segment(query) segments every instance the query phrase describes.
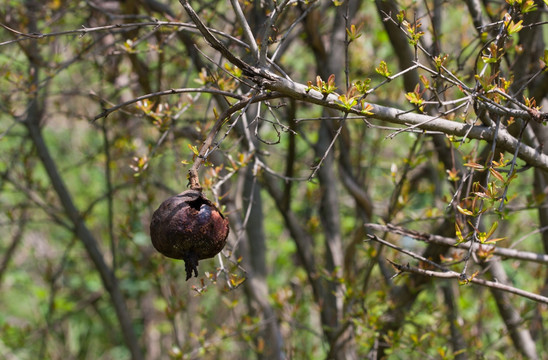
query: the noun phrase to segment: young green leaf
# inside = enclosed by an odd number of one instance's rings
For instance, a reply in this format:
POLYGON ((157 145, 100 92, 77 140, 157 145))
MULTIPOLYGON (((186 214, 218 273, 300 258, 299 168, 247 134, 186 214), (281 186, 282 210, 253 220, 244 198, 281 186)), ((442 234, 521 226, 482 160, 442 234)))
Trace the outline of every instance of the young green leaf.
POLYGON ((378 67, 375 68, 376 72, 380 75, 389 78, 391 74, 385 61, 381 61, 378 67))
POLYGON ((465 209, 458 205, 457 206, 457 210, 461 213, 465 215, 472 216, 474 216, 474 213, 472 211, 465 209))

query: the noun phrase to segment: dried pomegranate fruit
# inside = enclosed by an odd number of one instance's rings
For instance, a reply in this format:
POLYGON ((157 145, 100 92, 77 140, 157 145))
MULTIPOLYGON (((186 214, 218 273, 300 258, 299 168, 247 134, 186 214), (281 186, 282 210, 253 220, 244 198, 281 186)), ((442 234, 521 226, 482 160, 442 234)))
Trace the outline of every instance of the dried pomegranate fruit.
POLYGON ((228 221, 211 201, 206 198, 199 190, 187 190, 164 201, 154 213, 150 226, 150 232, 153 245, 157 251, 170 258, 185 260, 186 280, 190 279, 193 273, 198 276, 197 268, 199 260, 211 258, 220 252, 225 245, 229 230, 228 221))

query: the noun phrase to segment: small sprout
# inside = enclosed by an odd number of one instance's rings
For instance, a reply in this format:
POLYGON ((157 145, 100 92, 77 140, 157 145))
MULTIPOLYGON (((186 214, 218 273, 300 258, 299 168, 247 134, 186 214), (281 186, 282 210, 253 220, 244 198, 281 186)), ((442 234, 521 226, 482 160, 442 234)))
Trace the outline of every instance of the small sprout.
POLYGON ((500 82, 502 87, 502 90, 506 93, 510 87, 514 80, 513 74, 512 77, 511 76, 510 80, 507 80, 503 77, 500 78, 500 82))
POLYGON ((193 80, 200 85, 205 85, 213 82, 213 79, 210 75, 209 77, 205 68, 202 68, 198 75, 199 76, 198 79, 193 80))
POLYGON ((424 105, 423 107, 424 100, 422 97, 424 91, 420 92, 420 86, 421 85, 417 84, 414 90, 414 92, 408 92, 405 96, 406 98, 411 104, 416 105, 421 112, 424 111, 424 105))
POLYGON ((492 257, 494 250, 495 250, 494 247, 487 247, 479 246, 477 250, 476 251, 476 255, 481 259, 486 260, 492 257))
POLYGON ((457 245, 466 241, 467 241, 468 236, 465 237, 463 236, 461 228, 457 222, 455 224, 455 231, 457 239, 456 245, 457 245))
POLYGON ((484 63, 494 63, 498 62, 503 55, 504 53, 503 49, 499 49, 495 43, 493 41, 488 47, 488 49, 489 53, 485 53, 482 55, 482 59, 484 63))
POLYGON ((507 26, 507 31, 510 36, 517 33, 523 29, 523 24, 522 26, 523 20, 521 20, 516 23, 513 22, 513 19, 507 26))
POLYGON ((375 114, 372 111, 374 108, 371 104, 367 103, 366 104, 364 100, 361 100, 360 103, 362 109, 361 112, 363 115, 370 116, 375 114))
POLYGON ((193 152, 195 156, 199 156, 199 152, 196 146, 189 143, 187 145, 189 149, 193 152))
POLYGON ((375 69, 378 74, 387 78, 390 78, 391 73, 389 70, 387 65, 385 61, 381 61, 378 67, 375 68, 375 69))
MULTIPOLYGON (((528 0, 524 2, 522 2, 521 7, 521 12, 524 13, 532 12, 537 10, 537 6, 534 0, 528 0)), ((548 6, 548 1, 545 0, 545 2, 548 6)))
POLYGON ((316 81, 316 85, 312 85, 312 81, 308 81, 306 92, 308 92, 313 89, 321 93, 325 96, 326 96, 334 92, 337 88, 335 85, 335 75, 331 74, 329 77, 327 82, 323 81, 323 79, 318 75, 317 74, 316 81))
POLYGON ((474 213, 472 211, 465 209, 458 205, 457 204, 457 209, 461 214, 470 216, 474 216, 474 213))
POLYGON ((468 277, 464 274, 460 277, 459 278, 458 283, 459 281, 459 285, 466 285, 470 283, 470 281, 478 275, 479 271, 474 272, 472 275, 468 277))
POLYGON ((337 89, 335 85, 335 75, 333 74, 331 74, 328 79, 327 85, 327 89, 326 89, 328 93, 334 92, 337 89))
POLYGON ((507 239, 504 237, 500 238, 498 238, 490 239, 485 241, 484 244, 493 244, 499 241, 507 239))
POLYGON ((491 76, 487 75, 480 76, 476 74, 475 78, 480 84, 485 92, 489 92, 490 91, 496 87, 496 85, 494 81, 498 75, 498 73, 495 74, 491 76))
POLYGON ((401 10, 396 16, 396 17, 398 24, 402 24, 404 22, 405 18, 405 10, 401 10))
POLYGON ((540 110, 541 107, 536 105, 536 101, 534 97, 529 98, 525 96, 523 96, 524 98, 524 102, 527 107, 537 110, 540 110))
POLYGON ((246 281, 246 278, 244 277, 238 277, 237 275, 233 274, 232 273, 229 280, 232 288, 236 288, 240 286, 242 283, 246 281))
POLYGON ((409 22, 405 21, 403 23, 407 28, 407 30, 410 36, 409 43, 415 47, 418 43, 419 39, 424 35, 424 31, 418 31, 418 29, 423 25, 419 22, 415 22, 412 26, 409 22))
POLYGON ((439 55, 434 57, 433 59, 434 61, 434 65, 435 65, 438 72, 440 72, 442 68, 445 64, 448 58, 448 55, 446 54, 442 54, 444 55, 439 55))
POLYGON ((229 63, 225 63, 224 66, 225 69, 230 73, 236 77, 238 77, 238 78, 242 76, 242 70, 238 67, 229 63))
POLYGON ((499 161, 493 160, 492 163, 495 168, 502 168, 506 166, 507 166, 510 161, 511 160, 508 160, 504 159, 504 154, 501 152, 499 156, 500 156, 499 161))
POLYGON ((342 105, 346 110, 350 110, 351 109, 356 105, 358 104, 358 96, 356 95, 357 89, 353 86, 351 86, 348 90, 346 94, 340 95, 338 98, 342 105))
POLYGON ((352 109, 353 106, 357 105, 357 101, 355 97, 349 97, 345 94, 338 96, 338 99, 342 105, 346 110, 348 110, 352 109))
POLYGON ((364 24, 358 25, 360 26, 356 28, 356 27, 353 23, 350 27, 350 29, 347 28, 346 30, 348 37, 348 43, 350 43, 355 40, 359 38, 362 34, 358 33, 360 32, 363 25, 364 24))
POLYGON ((500 172, 499 172, 493 168, 489 168, 490 173, 498 180, 504 183, 505 182, 504 178, 500 172))
POLYGON ((446 171, 448 175, 448 180, 456 182, 456 181, 460 180, 460 176, 458 174, 458 170, 454 168, 450 169, 452 170, 447 169, 446 171))
POLYGON ((421 74, 419 77, 421 82, 422 82, 425 88, 425 89, 429 89, 430 88, 430 84, 428 79, 423 75, 421 74))
POLYGON ((486 235, 486 237, 487 239, 491 237, 494 233, 495 231, 498 227, 498 221, 495 221, 492 225, 490 229, 486 235))
POLYGON ((366 95, 368 90, 369 90, 369 87, 371 80, 370 78, 366 78, 363 82, 359 80, 354 83, 353 85, 356 89, 359 92, 363 95, 366 95))

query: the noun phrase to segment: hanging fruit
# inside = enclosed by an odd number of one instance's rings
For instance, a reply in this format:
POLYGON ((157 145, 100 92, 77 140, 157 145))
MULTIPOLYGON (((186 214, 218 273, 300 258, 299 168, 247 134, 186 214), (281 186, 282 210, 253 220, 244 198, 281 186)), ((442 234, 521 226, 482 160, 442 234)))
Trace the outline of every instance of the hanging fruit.
POLYGON ((228 221, 211 201, 199 190, 187 190, 164 201, 154 213, 150 226, 150 232, 153 245, 157 251, 168 257, 185 261, 186 280, 190 279, 193 275, 198 276, 197 268, 199 260, 211 258, 218 254, 225 245, 229 230, 228 221))

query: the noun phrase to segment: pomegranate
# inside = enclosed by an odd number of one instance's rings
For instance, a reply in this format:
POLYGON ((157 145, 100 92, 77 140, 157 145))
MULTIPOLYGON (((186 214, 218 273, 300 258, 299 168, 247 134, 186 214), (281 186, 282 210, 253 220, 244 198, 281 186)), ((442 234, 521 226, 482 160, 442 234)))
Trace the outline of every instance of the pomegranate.
POLYGON ((171 258, 185 260, 186 281, 194 274, 197 278, 198 274, 197 266, 200 260, 211 258, 218 254, 225 245, 229 230, 228 221, 211 201, 205 197, 203 193, 197 190, 187 190, 164 201, 153 214, 150 229, 152 243, 156 250, 165 256, 171 258))

